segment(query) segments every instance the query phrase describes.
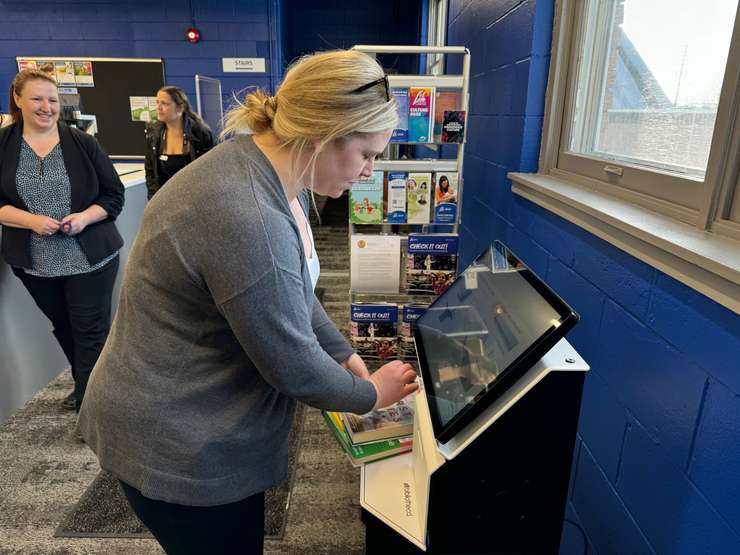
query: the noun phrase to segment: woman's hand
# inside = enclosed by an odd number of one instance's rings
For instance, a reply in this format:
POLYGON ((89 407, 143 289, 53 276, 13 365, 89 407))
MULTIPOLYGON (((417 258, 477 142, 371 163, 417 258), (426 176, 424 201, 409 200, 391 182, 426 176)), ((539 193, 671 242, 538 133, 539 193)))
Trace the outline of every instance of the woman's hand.
POLYGON ((357 353, 353 353, 350 357, 345 360, 341 365, 346 369, 356 376, 363 379, 369 379, 370 375, 366 365, 362 359, 357 353))
POLYGON ((62 219, 60 229, 66 234, 70 236, 76 235, 83 231, 87 226, 90 223, 84 213, 73 213, 62 219))
POLYGON ((399 401, 406 396, 418 389, 418 385, 415 381, 416 375, 410 364, 396 360, 386 364, 373 373, 370 377, 370 380, 376 388, 377 397, 375 405, 372 409, 378 409, 386 407, 399 401))
POLYGON ((53 218, 41 215, 35 215, 32 220, 31 229, 34 233, 44 236, 51 236, 60 230, 61 226, 61 222, 53 218))

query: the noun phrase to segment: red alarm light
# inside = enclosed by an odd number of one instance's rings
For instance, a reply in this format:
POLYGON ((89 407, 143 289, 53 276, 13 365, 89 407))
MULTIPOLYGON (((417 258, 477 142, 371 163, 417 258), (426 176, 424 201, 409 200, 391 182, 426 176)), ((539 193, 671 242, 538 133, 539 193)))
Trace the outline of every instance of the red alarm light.
POLYGON ((186 30, 186 38, 188 42, 193 43, 198 43, 200 40, 200 31, 193 27, 191 27, 186 30))

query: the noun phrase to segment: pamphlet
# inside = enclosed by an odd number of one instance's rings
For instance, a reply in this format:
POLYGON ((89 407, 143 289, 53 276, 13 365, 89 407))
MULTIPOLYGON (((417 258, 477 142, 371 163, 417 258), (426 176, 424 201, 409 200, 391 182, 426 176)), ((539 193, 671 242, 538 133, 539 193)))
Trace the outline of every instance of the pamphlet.
POLYGON ((406 187, 407 174, 402 172, 390 172, 388 175, 388 193, 387 216, 387 222, 398 224, 406 223, 407 216, 406 209, 407 204, 406 187))
POLYGON ((432 173, 409 173, 407 180, 407 223, 414 224, 422 224, 429 223, 430 219, 432 184, 432 173))
POLYGON ((408 127, 409 105, 409 88, 392 88, 391 93, 396 100, 398 107, 399 122, 397 128, 393 130, 390 142, 408 142, 408 127))
POLYGON ((350 342, 352 346, 363 359, 384 360, 395 358, 397 354, 397 339, 398 305, 390 303, 352 303, 350 309, 350 342))
POLYGON ((439 295, 447 289, 455 279, 457 266, 458 236, 454 234, 408 234, 408 248, 406 260, 406 290, 412 294, 430 294, 439 295))
POLYGON ((436 180, 435 190, 434 222, 442 224, 452 224, 456 223, 457 215, 458 191, 458 172, 438 172, 434 175, 436 180))
POLYGON ((355 224, 376 224, 383 223, 383 199, 384 171, 374 171, 372 177, 366 180, 356 181, 351 184, 349 199, 350 205, 350 221, 355 224))
POLYGON ((433 113, 434 87, 410 87, 409 92, 408 142, 427 143, 433 141, 433 113))

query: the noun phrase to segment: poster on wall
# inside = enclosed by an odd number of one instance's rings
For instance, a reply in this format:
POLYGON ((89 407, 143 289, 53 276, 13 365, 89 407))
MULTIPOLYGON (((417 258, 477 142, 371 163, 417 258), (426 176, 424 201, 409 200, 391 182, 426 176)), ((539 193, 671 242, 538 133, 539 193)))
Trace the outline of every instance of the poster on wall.
POLYGON ((91 61, 49 60, 45 60, 22 58, 18 58, 17 61, 19 71, 26 69, 36 69, 46 74, 61 86, 94 87, 93 69, 91 61))
POLYGON ((20 60, 18 63, 18 67, 19 71, 22 71, 26 69, 37 69, 37 66, 36 61, 32 60, 20 60))
POLYGON ((75 61, 73 63, 74 67, 75 83, 78 87, 93 87, 94 85, 92 62, 88 61, 75 61))
POLYGON ((53 61, 48 61, 40 60, 36 61, 37 69, 47 75, 52 79, 56 81, 55 69, 53 61))
POLYGON ((68 61, 54 61, 55 71, 55 75, 58 85, 63 86, 74 86, 76 83, 73 65, 73 63, 68 61))
POLYGON ((131 120, 134 121, 148 122, 157 120, 156 97, 150 97, 133 96, 129 97, 131 116, 131 120))

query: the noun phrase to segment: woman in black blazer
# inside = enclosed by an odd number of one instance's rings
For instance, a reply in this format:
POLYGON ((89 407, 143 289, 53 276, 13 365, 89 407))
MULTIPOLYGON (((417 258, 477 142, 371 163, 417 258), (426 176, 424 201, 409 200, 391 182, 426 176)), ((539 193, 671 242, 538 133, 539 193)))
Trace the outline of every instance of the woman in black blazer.
POLYGON ((60 105, 55 82, 43 72, 25 69, 17 75, 11 84, 9 105, 13 124, 0 130, 0 224, 2 231, 0 253, 26 287, 36 303, 53 324, 53 333, 70 363, 75 383, 74 391, 65 399, 63 406, 79 410, 90 374, 101 351, 109 330, 112 292, 119 264, 118 252, 124 243, 113 221, 123 209, 124 188, 110 160, 93 137, 59 122, 60 105))
POLYGON ((193 112, 188 99, 183 90, 175 86, 164 86, 157 93, 157 108, 158 120, 148 125, 146 129, 147 150, 145 161, 146 182, 149 199, 179 170, 214 147, 214 138, 210 128, 197 113, 193 112))

